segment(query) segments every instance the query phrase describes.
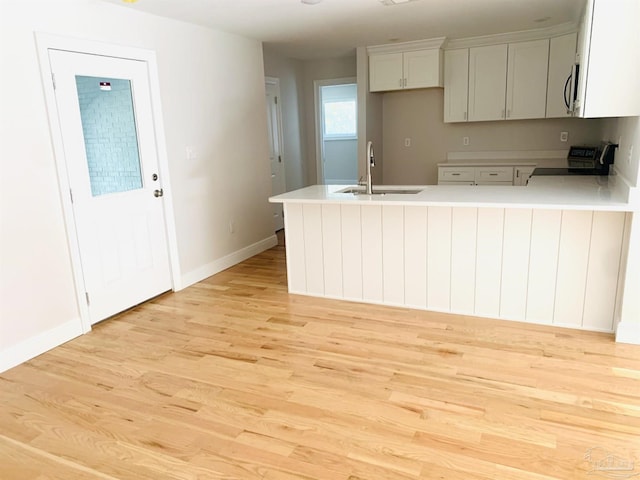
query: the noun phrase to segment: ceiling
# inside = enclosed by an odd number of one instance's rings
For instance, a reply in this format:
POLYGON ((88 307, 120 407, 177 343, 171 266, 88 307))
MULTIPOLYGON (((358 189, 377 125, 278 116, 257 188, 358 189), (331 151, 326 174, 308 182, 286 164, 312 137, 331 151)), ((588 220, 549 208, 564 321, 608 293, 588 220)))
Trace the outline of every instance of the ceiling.
POLYGON ((103 0, 120 6, 215 28, 260 40, 287 56, 302 59, 328 58, 353 54, 355 47, 440 37, 457 38, 534 29, 577 21, 585 0, 394 0, 406 2, 390 6, 384 6, 381 0, 322 0, 316 4, 304 4, 299 0, 139 0, 131 5, 120 0, 103 0))

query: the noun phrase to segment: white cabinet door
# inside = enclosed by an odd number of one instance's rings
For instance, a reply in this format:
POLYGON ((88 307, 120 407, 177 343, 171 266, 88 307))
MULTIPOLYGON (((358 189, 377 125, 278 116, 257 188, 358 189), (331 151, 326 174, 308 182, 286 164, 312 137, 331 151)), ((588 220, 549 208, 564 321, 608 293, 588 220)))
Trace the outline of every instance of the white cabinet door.
POLYGON ((405 52, 403 55, 404 88, 418 88, 439 87, 443 87, 442 64, 442 49, 429 49, 427 50, 421 50, 405 52))
POLYGON ((468 101, 469 69, 469 49, 446 50, 444 57, 444 122, 460 122, 467 121, 468 101))
POLYGON ((576 53, 576 39, 577 35, 575 32, 550 39, 548 76, 546 108, 546 118, 558 118, 571 116, 567 103, 569 100, 570 90, 569 79, 575 59, 576 53))
POLYGON ((403 88, 403 53, 392 53, 390 54, 378 54, 369 56, 369 91, 373 92, 378 91, 398 90, 403 88))
POLYGON ((468 117, 469 121, 498 120, 505 118, 505 100, 507 69, 507 56, 508 48, 507 44, 469 48, 469 110, 468 117))
POLYGON ((640 30, 637 23, 640 18, 640 0, 588 0, 581 34, 582 40, 580 47, 580 67, 578 93, 579 108, 577 112, 578 116, 588 118, 634 116, 640 115, 640 89, 637 82, 640 77, 640 56, 637 51, 640 40, 640 30))
POLYGON ((511 119, 544 118, 546 107, 549 39, 512 43, 508 47, 508 62, 506 108, 506 118, 511 119))

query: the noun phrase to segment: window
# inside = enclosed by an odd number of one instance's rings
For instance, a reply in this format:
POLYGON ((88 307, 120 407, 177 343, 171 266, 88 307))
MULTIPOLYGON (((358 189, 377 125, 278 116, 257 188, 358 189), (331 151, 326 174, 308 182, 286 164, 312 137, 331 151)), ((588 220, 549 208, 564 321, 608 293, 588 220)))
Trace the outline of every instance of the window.
POLYGON ((354 138, 357 132, 356 111, 356 104, 355 100, 340 100, 338 101, 328 101, 323 104, 324 110, 323 114, 324 120, 324 134, 325 138, 354 138))
POLYGON ((357 139, 357 91, 356 84, 339 84, 320 87, 320 95, 322 107, 322 132, 324 140, 357 139))

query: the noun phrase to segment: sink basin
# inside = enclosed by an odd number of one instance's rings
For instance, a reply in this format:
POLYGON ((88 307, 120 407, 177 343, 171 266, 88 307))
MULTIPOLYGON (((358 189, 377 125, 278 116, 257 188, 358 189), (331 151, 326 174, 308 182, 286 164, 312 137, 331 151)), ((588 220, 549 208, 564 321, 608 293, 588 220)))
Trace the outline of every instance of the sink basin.
MULTIPOLYGON (((423 189, 407 188, 400 187, 396 188, 383 186, 384 187, 375 187, 374 185, 373 189, 373 195, 400 194, 417 194, 423 191, 423 189)), ((349 187, 342 190, 337 191, 337 193, 347 193, 359 195, 366 195, 366 187, 349 187)))

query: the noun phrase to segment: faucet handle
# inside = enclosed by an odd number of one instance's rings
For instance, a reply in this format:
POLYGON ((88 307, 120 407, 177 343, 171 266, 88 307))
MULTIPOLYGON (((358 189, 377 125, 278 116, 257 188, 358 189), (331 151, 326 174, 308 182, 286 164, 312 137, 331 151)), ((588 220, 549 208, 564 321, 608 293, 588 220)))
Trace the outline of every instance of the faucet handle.
POLYGON ((361 186, 366 186, 366 179, 365 181, 364 176, 361 176, 358 181, 358 185, 361 186))

